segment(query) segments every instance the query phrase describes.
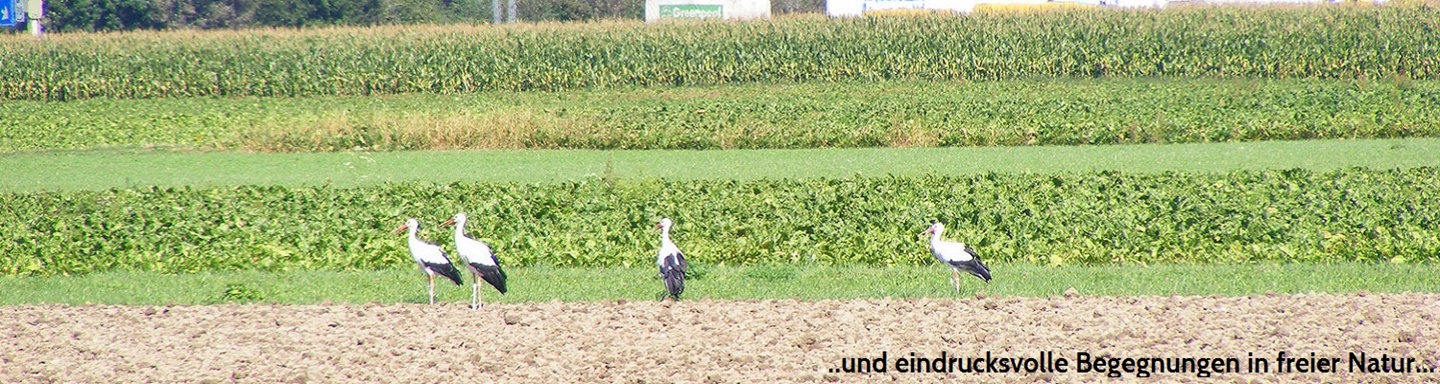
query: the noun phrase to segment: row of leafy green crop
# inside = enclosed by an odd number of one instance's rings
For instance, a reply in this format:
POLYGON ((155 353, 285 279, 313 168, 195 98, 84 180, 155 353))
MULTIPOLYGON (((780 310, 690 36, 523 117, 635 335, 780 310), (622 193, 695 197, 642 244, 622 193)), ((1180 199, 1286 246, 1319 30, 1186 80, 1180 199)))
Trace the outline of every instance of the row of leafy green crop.
POLYGON ((1373 170, 1353 168, 1321 173, 1301 170, 1142 174, 1109 172, 1053 175, 987 174, 964 177, 910 177, 737 181, 591 181, 549 185, 485 184, 396 184, 358 189, 261 187, 133 189, 59 193, 20 193, 0 195, 7 214, 0 217, 0 275, 80 274, 116 270, 179 272, 213 270, 375 269, 404 267, 410 263, 402 236, 389 232, 409 216, 419 217, 426 226, 422 236, 449 246, 451 233, 434 225, 462 209, 471 215, 470 234, 489 240, 506 264, 572 266, 647 265, 659 240, 652 224, 662 216, 675 219, 674 237, 693 260, 712 263, 928 264, 927 243, 916 236, 933 219, 948 224, 947 238, 968 242, 986 259, 1053 264, 1132 262, 1240 263, 1258 261, 1333 262, 1337 261, 1440 262, 1440 169, 1373 170))
POLYGON ((11 36, 0 42, 0 99, 67 100, 98 97, 133 98, 189 96, 290 96, 468 92, 492 90, 561 90, 639 86, 894 79, 985 80, 1039 77, 1124 77, 1403 78, 1435 79, 1440 70, 1440 9, 1425 7, 1247 7, 1154 10, 1087 10, 1017 14, 983 13, 950 16, 837 18, 801 17, 749 22, 536 24, 510 27, 464 26, 349 28, 247 32, 195 32, 56 35, 39 42, 11 36))
POLYGON ((524 93, 494 92, 463 95, 412 94, 383 97, 98 99, 67 102, 13 101, 0 105, 0 118, 16 129, 0 130, 0 151, 146 145, 173 145, 265 151, 401 150, 475 148, 679 149, 1053 145, 1440 136, 1440 81, 1405 81, 1198 79, 1166 79, 1087 79, 979 82, 935 82, 901 81, 781 84, 524 93))

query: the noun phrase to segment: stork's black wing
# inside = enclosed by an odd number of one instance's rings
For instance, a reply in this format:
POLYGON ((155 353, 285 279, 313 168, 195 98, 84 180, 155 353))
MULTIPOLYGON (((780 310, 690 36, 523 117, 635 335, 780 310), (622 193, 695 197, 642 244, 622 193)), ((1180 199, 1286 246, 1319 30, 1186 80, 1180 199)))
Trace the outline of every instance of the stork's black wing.
POLYGON ((678 253, 666 257, 660 268, 660 272, 665 284, 668 294, 675 299, 679 299, 684 290, 684 264, 683 257, 678 253))

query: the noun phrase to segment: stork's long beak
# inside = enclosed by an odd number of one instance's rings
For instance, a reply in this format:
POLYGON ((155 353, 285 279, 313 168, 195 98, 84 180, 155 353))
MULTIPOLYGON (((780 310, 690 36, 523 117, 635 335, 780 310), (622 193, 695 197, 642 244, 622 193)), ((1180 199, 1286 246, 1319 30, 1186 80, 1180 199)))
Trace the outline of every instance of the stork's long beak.
POLYGON ((400 234, 400 233, 404 233, 408 228, 407 226, 403 225, 394 230, 393 233, 400 234))
POLYGON ((443 223, 442 222, 442 226, 451 226, 456 224, 456 222, 454 218, 450 218, 452 219, 449 219, 443 223))
POLYGON ((932 234, 933 230, 929 228, 926 229, 916 236, 922 238, 932 234))

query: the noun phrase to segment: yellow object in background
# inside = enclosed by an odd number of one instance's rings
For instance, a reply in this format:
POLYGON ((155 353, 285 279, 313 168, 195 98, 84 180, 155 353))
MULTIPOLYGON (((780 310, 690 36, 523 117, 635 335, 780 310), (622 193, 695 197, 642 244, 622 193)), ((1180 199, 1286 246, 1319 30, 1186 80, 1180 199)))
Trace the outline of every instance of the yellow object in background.
POLYGON ((1023 4, 977 4, 974 8, 974 12, 979 13, 1013 13, 1017 14, 1049 12, 1058 11, 1095 9, 1096 5, 1070 2, 1047 2, 1045 3, 1023 4))

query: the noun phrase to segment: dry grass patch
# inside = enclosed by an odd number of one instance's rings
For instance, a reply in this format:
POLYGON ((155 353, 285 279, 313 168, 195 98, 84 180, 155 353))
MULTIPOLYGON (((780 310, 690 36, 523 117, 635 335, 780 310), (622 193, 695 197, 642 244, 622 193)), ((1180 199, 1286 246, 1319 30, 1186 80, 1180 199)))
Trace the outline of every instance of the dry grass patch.
POLYGON ((526 109, 502 109, 480 113, 466 112, 450 115, 440 115, 416 113, 353 115, 345 111, 337 115, 299 122, 288 121, 254 127, 238 134, 222 147, 261 152, 292 152, 364 150, 442 150, 465 149, 508 149, 533 148, 544 143, 537 143, 536 136, 579 136, 590 130, 591 125, 581 119, 565 118, 526 109))
POLYGON ((935 128, 926 125, 913 120, 901 120, 893 123, 891 129, 888 130, 887 141, 888 146, 899 148, 922 147, 937 147, 940 140, 941 132, 935 128))

